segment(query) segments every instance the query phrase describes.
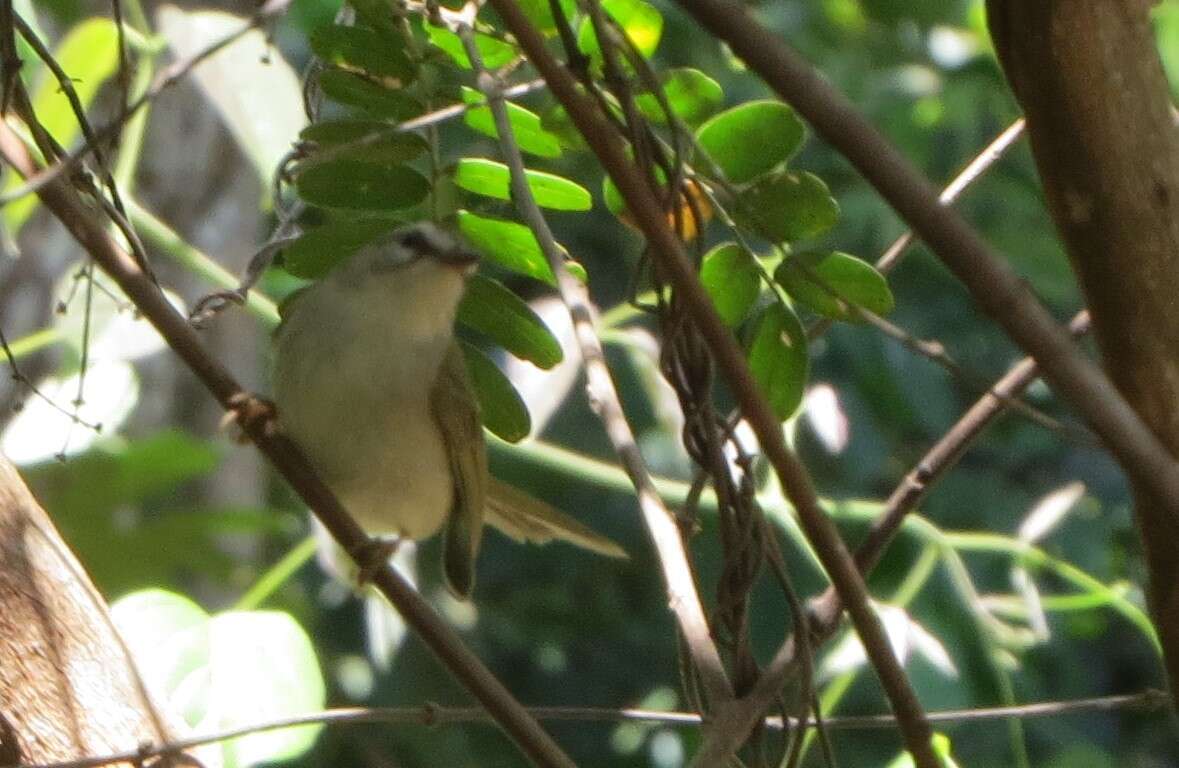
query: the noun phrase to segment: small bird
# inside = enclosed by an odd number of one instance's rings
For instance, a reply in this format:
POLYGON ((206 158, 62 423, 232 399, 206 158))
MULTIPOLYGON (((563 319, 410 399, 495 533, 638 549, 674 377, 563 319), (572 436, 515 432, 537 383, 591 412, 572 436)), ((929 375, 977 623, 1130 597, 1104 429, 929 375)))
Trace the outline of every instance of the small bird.
MULTIPOLYGON (((560 539, 609 557, 627 557, 619 546, 574 519, 490 476, 478 405, 468 380, 464 357, 454 335, 455 316, 469 275, 477 268, 479 256, 448 231, 427 222, 404 227, 356 251, 321 280, 286 301, 275 340, 273 388, 279 428, 300 445, 327 485, 370 535, 423 541, 443 529, 443 571, 448 588, 459 598, 469 598, 474 587, 474 568, 485 520, 517 541, 546 542, 560 539)), ((392 550, 385 547, 374 567, 384 563, 392 550)))

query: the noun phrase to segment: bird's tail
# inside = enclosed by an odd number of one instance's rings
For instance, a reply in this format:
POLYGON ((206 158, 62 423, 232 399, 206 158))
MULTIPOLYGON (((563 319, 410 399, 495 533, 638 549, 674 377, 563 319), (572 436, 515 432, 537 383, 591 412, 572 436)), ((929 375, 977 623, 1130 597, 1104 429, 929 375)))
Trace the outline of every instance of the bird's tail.
POLYGON ((486 491, 486 521, 515 541, 542 544, 557 540, 564 541, 585 549, 605 556, 625 559, 629 557, 625 550, 609 538, 597 533, 577 520, 518 489, 492 477, 486 491))

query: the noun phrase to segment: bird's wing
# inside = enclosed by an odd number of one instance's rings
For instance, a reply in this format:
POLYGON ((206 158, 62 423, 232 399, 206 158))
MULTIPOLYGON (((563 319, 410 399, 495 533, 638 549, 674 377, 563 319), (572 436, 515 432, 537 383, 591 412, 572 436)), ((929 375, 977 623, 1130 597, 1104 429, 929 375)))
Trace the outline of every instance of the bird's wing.
POLYGON ((628 559, 626 551, 613 541, 597 533, 577 520, 520 490, 494 478, 490 478, 487 490, 487 522, 516 541, 542 544, 555 540, 564 541, 605 556, 628 559))
POLYGON ((485 498, 489 476, 485 444, 477 402, 468 381, 464 357, 457 342, 452 342, 430 395, 430 405, 433 417, 441 432, 448 456, 454 490, 452 509, 444 534, 444 572, 447 584, 457 597, 468 598, 474 587, 475 563, 482 532, 485 498))

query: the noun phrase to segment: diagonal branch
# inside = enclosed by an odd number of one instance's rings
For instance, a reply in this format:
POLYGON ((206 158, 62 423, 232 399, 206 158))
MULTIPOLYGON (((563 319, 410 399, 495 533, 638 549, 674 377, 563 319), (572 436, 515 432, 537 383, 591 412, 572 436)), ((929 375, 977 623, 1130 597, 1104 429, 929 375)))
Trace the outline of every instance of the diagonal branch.
POLYGON ((1045 378, 1090 424, 1129 475, 1163 502, 1173 521, 1179 516, 1179 464, 1102 372, 1078 348, 1018 276, 957 213, 940 205, 935 191, 882 136, 861 117, 854 107, 779 37, 755 20, 743 6, 730 0, 679 0, 680 4, 804 116, 825 139, 840 151, 902 216, 914 230, 967 287, 982 310, 1002 326, 1011 338, 1038 361, 1045 378))
POLYGON ((881 621, 870 605, 866 587, 835 527, 819 506, 807 470, 785 444, 781 425, 755 383, 747 363, 731 332, 724 326, 684 252, 681 242, 667 225, 662 207, 627 156, 619 136, 579 91, 571 76, 549 53, 542 39, 513 0, 490 0, 547 83, 618 188, 648 240, 661 273, 674 286, 707 343, 797 513, 801 525, 845 604, 899 721, 901 733, 919 768, 934 768, 939 764, 930 744, 931 731, 920 704, 888 642, 881 621))
MULTIPOLYGON (((72 188, 59 178, 45 183, 38 192, 43 204, 55 215, 89 254, 113 279, 223 407, 235 411, 242 397, 248 395, 225 368, 209 354, 184 317, 177 313, 160 290, 106 231, 72 188)), ((537 765, 570 768, 574 764, 522 706, 396 571, 387 565, 374 575, 373 582, 450 672, 490 712, 500 726, 537 765)), ((355 559, 371 546, 371 540, 325 486, 295 443, 273 429, 272 423, 259 419, 241 419, 243 430, 304 500, 337 541, 355 559)), ((0 122, 0 157, 26 178, 37 173, 37 167, 23 143, 10 128, 0 122)))
POLYGON ((586 370, 588 398, 636 490, 643 518, 660 559, 665 578, 669 602, 712 705, 719 706, 733 699, 733 690, 710 632, 677 525, 656 490, 625 415, 604 356, 585 289, 566 268, 562 253, 528 185, 523 159, 509 119, 502 90, 497 80, 484 66, 470 27, 464 23, 457 27, 476 75, 477 85, 486 97, 494 119, 502 153, 511 173, 511 197, 518 211, 536 237, 556 277, 558 289, 570 315, 586 370))

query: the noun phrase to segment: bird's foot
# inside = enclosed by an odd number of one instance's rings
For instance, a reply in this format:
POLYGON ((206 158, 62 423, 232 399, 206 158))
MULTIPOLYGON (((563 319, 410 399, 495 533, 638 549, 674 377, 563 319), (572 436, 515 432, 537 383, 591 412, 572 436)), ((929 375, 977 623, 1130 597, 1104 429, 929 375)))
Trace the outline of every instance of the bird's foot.
POLYGON ((358 587, 362 588, 368 585, 375 577, 378 572, 387 565, 390 559, 397 551, 402 543, 403 539, 397 536, 381 536, 371 538, 355 552, 355 557, 358 567, 356 578, 358 587))
POLYGON ((235 394, 228 400, 228 408, 221 421, 220 428, 225 431, 232 425, 237 425, 242 431, 234 435, 235 442, 244 443, 249 442, 248 434, 257 432, 267 436, 274 434, 276 427, 277 409, 274 403, 268 399, 244 391, 235 394))

